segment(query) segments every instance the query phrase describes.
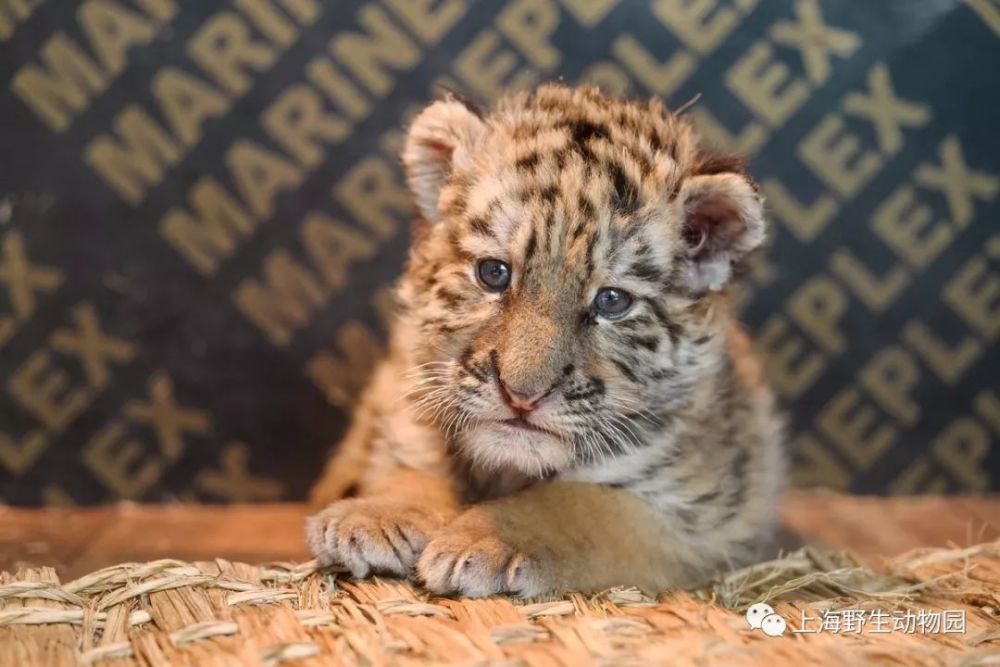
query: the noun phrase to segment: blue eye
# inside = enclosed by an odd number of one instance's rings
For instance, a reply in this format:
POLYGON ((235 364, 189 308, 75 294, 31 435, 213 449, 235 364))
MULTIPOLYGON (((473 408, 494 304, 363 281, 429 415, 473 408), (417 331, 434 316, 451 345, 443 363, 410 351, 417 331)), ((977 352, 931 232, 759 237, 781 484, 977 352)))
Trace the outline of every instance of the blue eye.
POLYGON ((626 292, 616 288, 606 287, 600 289, 595 296, 592 307, 595 313, 603 317, 611 319, 615 319, 624 315, 631 307, 633 303, 633 297, 626 292))
POLYGON ((480 281, 487 290, 495 292, 499 292, 505 290, 510 283, 511 275, 509 266, 501 260, 493 259, 486 259, 479 262, 477 266, 477 275, 480 281))

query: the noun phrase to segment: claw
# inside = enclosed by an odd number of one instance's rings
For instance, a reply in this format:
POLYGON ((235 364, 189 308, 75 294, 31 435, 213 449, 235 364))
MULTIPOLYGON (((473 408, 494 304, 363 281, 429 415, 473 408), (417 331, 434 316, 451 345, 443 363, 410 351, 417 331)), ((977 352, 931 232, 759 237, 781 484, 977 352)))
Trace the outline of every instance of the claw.
POLYGON ((324 565, 340 564, 347 567, 355 577, 362 578, 374 573, 402 576, 408 575, 434 531, 440 527, 441 519, 430 509, 391 499, 363 498, 339 501, 307 520, 307 543, 319 562, 324 565))

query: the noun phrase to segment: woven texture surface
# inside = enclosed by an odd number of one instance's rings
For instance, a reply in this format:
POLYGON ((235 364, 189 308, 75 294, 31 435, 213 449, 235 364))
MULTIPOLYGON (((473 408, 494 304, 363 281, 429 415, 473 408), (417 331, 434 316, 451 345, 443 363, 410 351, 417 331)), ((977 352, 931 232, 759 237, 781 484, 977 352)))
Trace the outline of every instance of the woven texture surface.
POLYGON ((1000 663, 1000 541, 962 549, 915 551, 891 561, 878 573, 841 554, 804 549, 778 560, 734 573, 703 590, 650 598, 634 590, 615 590, 592 596, 574 595, 531 602, 505 599, 461 600, 430 598, 405 582, 382 580, 355 582, 336 574, 317 571, 312 563, 253 566, 225 561, 190 563, 172 560, 117 565, 63 584, 49 567, 0 574, 0 665, 210 665, 357 665, 520 664, 524 665, 777 664, 866 664, 927 665, 1000 663), (836 609, 965 611, 965 633, 850 632, 795 633, 803 613, 812 618, 836 609), (770 637, 749 628, 741 610, 765 597, 789 624, 783 637, 770 637))

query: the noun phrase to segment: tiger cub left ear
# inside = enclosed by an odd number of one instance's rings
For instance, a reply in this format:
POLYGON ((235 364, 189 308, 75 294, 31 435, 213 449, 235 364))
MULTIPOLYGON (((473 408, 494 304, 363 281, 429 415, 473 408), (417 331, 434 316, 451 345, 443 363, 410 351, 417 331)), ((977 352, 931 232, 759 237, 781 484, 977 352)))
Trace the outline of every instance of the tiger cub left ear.
POLYGON ((485 124, 475 108, 463 99, 450 95, 446 99, 435 102, 418 114, 410 126, 402 155, 407 181, 423 218, 429 222, 437 222, 441 217, 440 200, 442 189, 453 172, 471 163, 485 129, 485 124))
POLYGON ((751 182, 743 174, 728 172, 688 177, 682 184, 678 196, 681 208, 680 234, 682 247, 679 255, 684 265, 681 279, 694 292, 714 291, 722 289, 731 278, 733 265, 754 249, 761 245, 765 238, 765 222, 763 216, 763 200, 751 182))

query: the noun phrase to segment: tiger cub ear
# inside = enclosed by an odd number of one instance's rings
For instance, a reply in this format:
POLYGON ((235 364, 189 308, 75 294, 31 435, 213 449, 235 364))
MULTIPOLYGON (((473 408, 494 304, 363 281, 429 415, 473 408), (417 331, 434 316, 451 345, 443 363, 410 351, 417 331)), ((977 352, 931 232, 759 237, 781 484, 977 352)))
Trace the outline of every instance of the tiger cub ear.
POLYGON ((453 171, 468 166, 485 129, 485 125, 479 113, 471 104, 454 97, 432 103, 418 114, 412 123, 408 132, 402 157, 408 185, 414 196, 422 216, 429 222, 437 222, 441 216, 439 201, 442 188, 453 171))
POLYGON ((763 243, 766 234, 762 198, 749 179, 740 173, 726 172, 688 177, 682 184, 679 193, 681 223, 680 227, 681 245, 680 258, 683 263, 682 280, 691 291, 699 292, 720 290, 730 281, 734 264, 763 243))

